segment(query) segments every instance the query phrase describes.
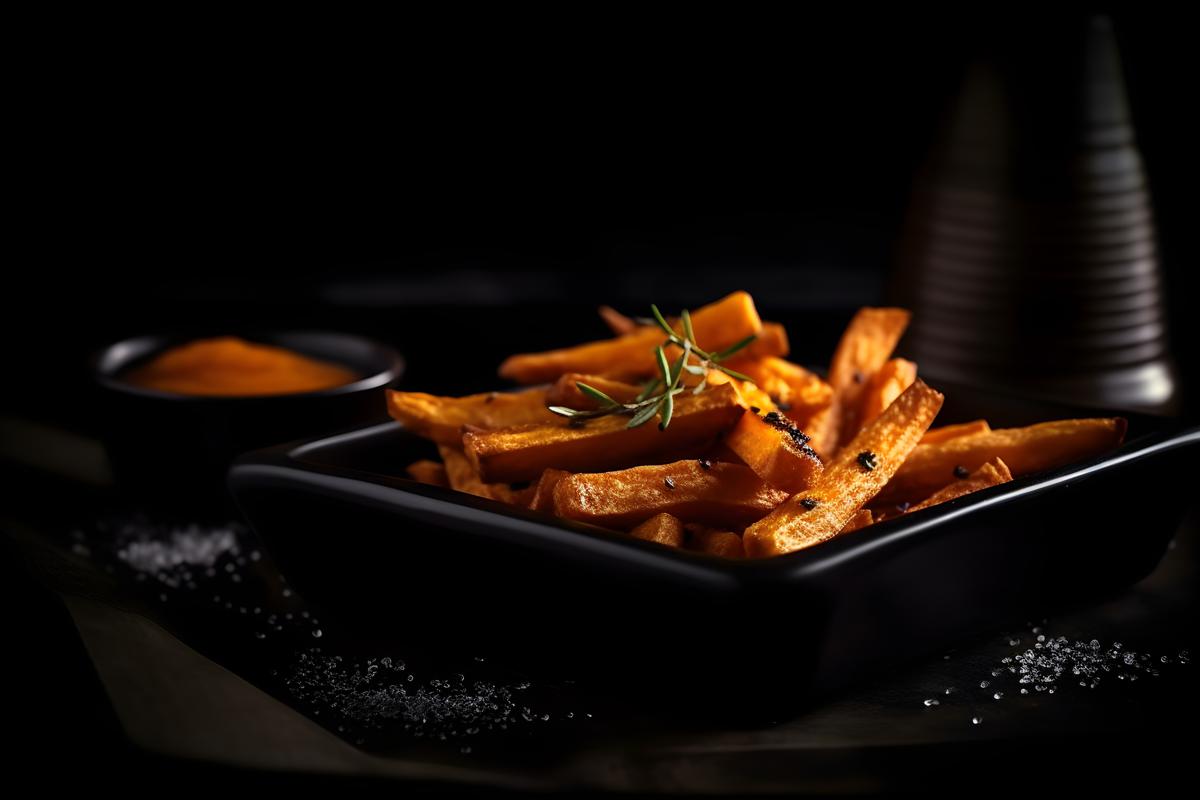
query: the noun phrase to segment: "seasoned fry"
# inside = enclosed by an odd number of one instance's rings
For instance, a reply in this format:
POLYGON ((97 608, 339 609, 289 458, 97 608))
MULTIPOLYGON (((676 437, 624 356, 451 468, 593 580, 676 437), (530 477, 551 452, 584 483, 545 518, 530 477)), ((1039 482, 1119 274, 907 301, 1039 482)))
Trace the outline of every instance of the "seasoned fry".
POLYGON ((560 481, 555 490, 555 512, 558 516, 618 529, 628 529, 657 514, 668 513, 685 520, 703 520, 709 524, 740 528, 768 513, 787 497, 787 493, 768 486, 747 467, 722 463, 703 464, 698 460, 691 459, 663 465, 641 466, 613 472, 572 475, 560 481))
MULTIPOLYGON (((566 372, 602 374, 618 379, 635 378, 654 374, 657 369, 654 350, 666 337, 659 328, 640 327, 630 333, 614 338, 546 352, 511 356, 501 364, 500 376, 527 384, 555 380, 566 372)), ((697 310, 691 316, 697 341, 710 352, 719 351, 761 331, 762 324, 751 297, 746 292, 736 292, 720 300, 697 310)))
POLYGON ((516 392, 492 392, 460 397, 445 397, 415 392, 387 391, 388 413, 412 432, 441 444, 459 445, 464 426, 487 429, 502 428, 525 424, 548 423, 560 418, 547 410, 546 392, 542 389, 529 389, 516 392))
POLYGON ((931 428, 921 440, 921 444, 933 444, 945 442, 959 437, 992 431, 988 421, 980 419, 969 422, 931 428))
POLYGON ((741 536, 734 532, 710 528, 696 524, 689 524, 685 526, 686 532, 686 549, 726 558, 740 559, 745 557, 743 545, 741 536))
POLYGON ((910 361, 898 358, 887 361, 872 377, 861 397, 858 425, 865 425, 877 418, 917 377, 917 365, 910 361))
POLYGON ((829 381, 833 388, 834 396, 828 419, 816 432, 809 430, 815 450, 825 458, 832 457, 838 447, 849 442, 861 427, 859 419, 861 396, 868 382, 875 373, 887 361, 908 324, 910 312, 897 308, 862 308, 856 314, 843 334, 834 355, 829 374, 829 381))
POLYGON ((528 506, 532 510, 552 513, 554 506, 554 489, 559 481, 571 474, 567 471, 552 468, 544 470, 534 487, 533 494, 528 506))
POLYGON ((757 358, 739 358, 730 362, 730 367, 750 377, 758 387, 767 393, 790 417, 798 422, 827 407, 833 400, 833 387, 815 374, 782 358, 769 356, 757 358))
POLYGON ((633 537, 673 547, 679 547, 683 546, 685 535, 683 523, 676 517, 667 513, 660 513, 633 528, 630 533, 633 537))
POLYGON ((918 379, 894 401, 881 416, 863 429, 825 470, 810 489, 792 496, 769 515, 746 529, 743 539, 748 556, 759 557, 791 552, 813 545, 837 535, 857 513, 888 481, 915 447, 941 408, 943 396, 918 379))
POLYGON ((581 382, 601 391, 621 403, 633 402, 641 390, 640 386, 614 380, 603 376, 589 375, 578 373, 566 373, 557 380, 546 393, 546 404, 581 410, 597 409, 600 404, 598 400, 580 390, 577 384, 581 382))
POLYGON ((944 442, 918 446, 880 495, 880 503, 919 502, 966 472, 970 474, 991 459, 1001 458, 1015 476, 1051 469, 1107 452, 1123 442, 1127 422, 1121 418, 1093 418, 1046 422, 1022 428, 1000 429, 984 433, 954 438, 944 442))
POLYGON ((458 448, 445 445, 438 445, 438 449, 444 463, 448 481, 451 488, 465 493, 514 505, 527 506, 533 494, 533 487, 518 488, 506 483, 486 483, 482 481, 476 469, 458 448))
POLYGON ((859 510, 841 530, 839 533, 848 533, 871 525, 875 522, 872 512, 868 509, 863 509, 859 510))
POLYGON ((448 488, 450 485, 445 464, 435 461, 424 459, 411 463, 406 469, 407 474, 415 480, 421 483, 448 488))
POLYGON ((650 461, 664 461, 705 452, 743 413, 734 388, 727 384, 713 387, 697 395, 685 392, 677 396, 672 422, 665 431, 652 424, 628 429, 629 417, 617 415, 588 420, 582 426, 563 419, 551 425, 531 426, 488 432, 469 432, 462 437, 466 454, 486 481, 520 481, 537 479, 544 469, 555 468, 578 472, 592 472, 626 467, 650 461))
POLYGON ((724 439, 724 444, 729 448, 764 481, 791 494, 804 490, 810 486, 823 469, 822 461, 808 445, 809 438, 786 416, 775 410, 766 411, 755 407, 746 412, 724 439))
POLYGON ((959 479, 945 486, 920 503, 909 508, 907 514, 943 503, 992 486, 1011 481, 1013 477, 1008 467, 1002 459, 996 458, 984 464, 964 479, 959 479))
MULTIPOLYGON (((753 359, 761 357, 783 357, 788 355, 790 346, 786 330, 780 323, 764 321, 756 339, 743 352, 738 354, 738 359, 746 358, 753 359)), ((636 320, 607 305, 603 305, 598 308, 598 313, 614 334, 620 336, 646 326, 642 325, 636 320)), ((674 326, 679 322, 676 318, 669 318, 668 322, 674 326)), ((739 371, 748 374, 739 367, 733 367, 739 371)), ((730 361, 731 366, 738 362, 730 361)))

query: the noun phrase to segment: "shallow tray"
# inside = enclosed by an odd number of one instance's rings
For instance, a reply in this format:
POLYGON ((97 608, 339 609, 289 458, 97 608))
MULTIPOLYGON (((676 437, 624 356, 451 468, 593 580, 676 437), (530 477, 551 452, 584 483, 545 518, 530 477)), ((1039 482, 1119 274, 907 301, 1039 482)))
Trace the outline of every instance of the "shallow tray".
MULTIPOLYGON (((573 523, 403 478, 406 463, 435 454, 432 447, 393 422, 249 454, 231 469, 229 486, 293 584, 313 603, 379 637, 421 641, 464 653, 498 653, 534 668, 622 681, 662 700, 683 703, 699 711, 778 717, 831 688, 1053 607, 1086 601, 1130 584, 1154 569, 1192 496, 1200 430, 1171 420, 1125 414, 1131 425, 1126 445, 1101 457, 1017 480, 770 560, 730 561, 667 548, 596 527, 573 523)), ((985 417, 997 427, 1100 414, 939 384, 948 399, 937 424, 985 417)))

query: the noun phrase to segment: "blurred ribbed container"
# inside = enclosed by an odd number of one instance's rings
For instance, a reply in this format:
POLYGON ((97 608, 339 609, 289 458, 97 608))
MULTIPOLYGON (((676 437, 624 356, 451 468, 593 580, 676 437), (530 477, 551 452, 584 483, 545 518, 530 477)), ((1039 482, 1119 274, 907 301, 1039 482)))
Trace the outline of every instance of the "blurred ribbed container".
POLYGON ((941 142, 917 179, 891 289, 892 300, 916 312, 904 348, 926 375, 1100 406, 1168 412, 1175 406, 1177 381, 1169 350, 1152 207, 1140 153, 1137 149, 1113 32, 1107 19, 1092 19, 998 38, 993 50, 970 66, 941 142))

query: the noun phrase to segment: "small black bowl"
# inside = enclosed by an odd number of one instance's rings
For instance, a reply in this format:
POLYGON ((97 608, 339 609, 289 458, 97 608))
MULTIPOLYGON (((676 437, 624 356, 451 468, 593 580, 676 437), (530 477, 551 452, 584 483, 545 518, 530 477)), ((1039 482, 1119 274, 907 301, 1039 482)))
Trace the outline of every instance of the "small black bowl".
POLYGON ((361 377, 351 383, 320 391, 258 396, 193 396, 138 387, 122 379, 127 372, 167 349, 206 335, 149 335, 122 340, 101 350, 92 360, 103 415, 105 443, 119 489, 143 504, 179 508, 181 503, 192 513, 208 504, 222 511, 230 506, 224 476, 237 454, 293 439, 338 430, 386 418, 385 390, 399 379, 405 363, 393 348, 353 334, 313 331, 238 332, 249 341, 277 346, 352 369, 361 377))

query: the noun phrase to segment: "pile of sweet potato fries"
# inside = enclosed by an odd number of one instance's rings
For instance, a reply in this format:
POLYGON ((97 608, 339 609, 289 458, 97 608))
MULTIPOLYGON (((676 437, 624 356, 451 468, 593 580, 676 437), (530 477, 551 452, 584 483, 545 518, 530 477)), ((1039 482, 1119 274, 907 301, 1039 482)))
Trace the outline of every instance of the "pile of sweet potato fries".
POLYGON ((436 442, 442 461, 418 461, 407 468, 414 480, 625 532, 640 539, 726 557, 762 557, 792 552, 899 515, 908 514, 1032 473, 1057 467, 1110 450, 1122 442, 1126 425, 1121 418, 1071 419, 995 431, 983 420, 933 428, 944 397, 917 378, 915 363, 891 356, 909 321, 909 312, 894 308, 863 308, 855 314, 836 349, 826 379, 788 360, 788 335, 780 324, 762 321, 749 294, 739 291, 677 319, 638 320, 601 308, 614 337, 549 352, 514 355, 501 364, 500 375, 533 388, 456 397, 390 391, 389 412, 412 432, 436 442))

